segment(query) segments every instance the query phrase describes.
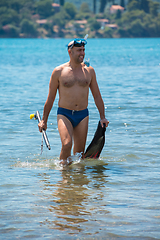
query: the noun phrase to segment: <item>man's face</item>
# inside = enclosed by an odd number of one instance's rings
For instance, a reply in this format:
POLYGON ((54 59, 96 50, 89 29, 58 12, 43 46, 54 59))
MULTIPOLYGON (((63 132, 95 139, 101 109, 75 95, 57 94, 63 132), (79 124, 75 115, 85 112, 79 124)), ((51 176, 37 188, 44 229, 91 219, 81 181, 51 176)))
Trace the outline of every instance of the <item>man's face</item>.
POLYGON ((85 53, 85 47, 83 46, 79 47, 73 47, 71 50, 71 54, 73 58, 76 63, 82 63, 84 59, 85 53))

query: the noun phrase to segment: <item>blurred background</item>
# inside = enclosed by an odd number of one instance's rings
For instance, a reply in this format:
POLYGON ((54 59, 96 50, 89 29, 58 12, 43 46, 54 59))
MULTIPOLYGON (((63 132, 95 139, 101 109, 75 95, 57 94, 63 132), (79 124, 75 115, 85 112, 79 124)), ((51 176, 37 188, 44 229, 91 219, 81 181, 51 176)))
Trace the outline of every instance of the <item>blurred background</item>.
POLYGON ((90 38, 117 38, 150 37, 160 37, 160 0, 152 1, 154 0, 84 0, 86 1, 78 0, 4 0, 0 0, 0 38, 70 38, 83 37, 88 33, 90 38))

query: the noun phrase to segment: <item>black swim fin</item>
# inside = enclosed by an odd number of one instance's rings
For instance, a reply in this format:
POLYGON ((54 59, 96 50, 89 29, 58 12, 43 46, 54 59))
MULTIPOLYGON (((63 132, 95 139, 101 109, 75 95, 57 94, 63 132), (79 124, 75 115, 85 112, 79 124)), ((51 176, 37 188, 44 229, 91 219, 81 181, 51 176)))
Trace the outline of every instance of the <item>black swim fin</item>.
POLYGON ((86 150, 84 154, 84 158, 95 158, 93 159, 99 158, 101 152, 103 148, 105 141, 105 133, 106 129, 105 126, 102 128, 100 121, 99 121, 97 129, 93 138, 90 144, 86 150))

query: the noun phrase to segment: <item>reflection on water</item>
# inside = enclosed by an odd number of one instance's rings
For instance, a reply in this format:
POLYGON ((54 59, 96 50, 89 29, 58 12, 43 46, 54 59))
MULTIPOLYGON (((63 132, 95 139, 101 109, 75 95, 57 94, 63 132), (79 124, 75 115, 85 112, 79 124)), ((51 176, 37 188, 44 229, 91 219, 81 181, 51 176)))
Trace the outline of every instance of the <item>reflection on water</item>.
POLYGON ((48 206, 49 211, 53 213, 54 217, 54 221, 46 221, 42 224, 49 224, 49 228, 52 228, 61 230, 70 229, 71 232, 81 232, 84 226, 84 223, 88 221, 96 210, 102 211, 100 206, 103 205, 104 194, 103 190, 106 186, 107 181, 106 170, 106 166, 101 165, 93 166, 88 166, 79 165, 78 169, 69 168, 61 172, 63 178, 55 184, 51 182, 50 176, 43 175, 42 173, 40 177, 44 180, 40 180, 43 182, 43 190, 45 195, 47 192, 48 200, 51 202, 48 206))
POLYGON ((54 222, 56 226, 57 227, 61 230, 62 230, 67 227, 67 228, 71 228, 73 230, 81 231, 80 223, 87 221, 86 217, 84 216, 89 214, 91 213, 87 211, 85 207, 85 203, 88 199, 87 186, 88 185, 90 180, 87 177, 84 173, 85 172, 66 171, 68 172, 64 171, 62 173, 62 179, 57 185, 57 189, 58 190, 53 193, 53 201, 58 204, 54 205, 51 205, 49 210, 51 211, 55 211, 57 216, 57 218, 54 222))
MULTIPOLYGON (((54 235, 54 239, 103 239, 136 239, 146 239, 152 235, 149 231, 145 231, 146 228, 151 229, 155 228, 154 235, 155 239, 159 234, 159 191, 158 170, 159 163, 153 162, 141 161, 141 156, 138 157, 134 154, 127 154, 120 158, 110 160, 103 158, 100 160, 92 160, 76 161, 71 165, 65 168, 59 165, 59 160, 47 159, 40 157, 23 162, 18 161, 13 167, 20 170, 25 173, 28 181, 29 177, 29 193, 26 196, 26 202, 31 203, 32 208, 29 214, 23 215, 25 223, 34 221, 33 226, 28 224, 28 230, 33 229, 34 232, 40 236, 47 233, 49 237, 54 235), (28 175, 28 170, 35 175, 30 178, 28 175), (32 183, 33 178, 37 179, 37 175, 40 181, 32 183), (154 172, 154 178, 151 176, 154 172), (152 188, 154 182, 154 191, 152 188), (36 214, 32 215, 34 211, 36 214)), ((23 197, 24 191, 19 184, 14 191, 18 191, 19 195, 23 197)), ((11 203, 14 208, 14 217, 15 215, 15 207, 14 202, 11 198, 11 203)), ((19 212, 19 205, 17 211, 16 219, 20 217, 19 212)))

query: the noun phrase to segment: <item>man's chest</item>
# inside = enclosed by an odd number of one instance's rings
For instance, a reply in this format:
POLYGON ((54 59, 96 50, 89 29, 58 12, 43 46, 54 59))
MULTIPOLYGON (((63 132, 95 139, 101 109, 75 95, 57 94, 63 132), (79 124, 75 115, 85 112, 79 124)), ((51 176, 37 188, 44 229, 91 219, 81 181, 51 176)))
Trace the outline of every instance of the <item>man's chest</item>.
POLYGON ((75 85, 82 86, 80 87, 84 87, 88 85, 89 85, 90 81, 90 77, 89 74, 86 73, 81 71, 77 72, 70 71, 66 74, 62 74, 59 80, 60 80, 60 84, 61 84, 66 87, 71 87, 75 85))

